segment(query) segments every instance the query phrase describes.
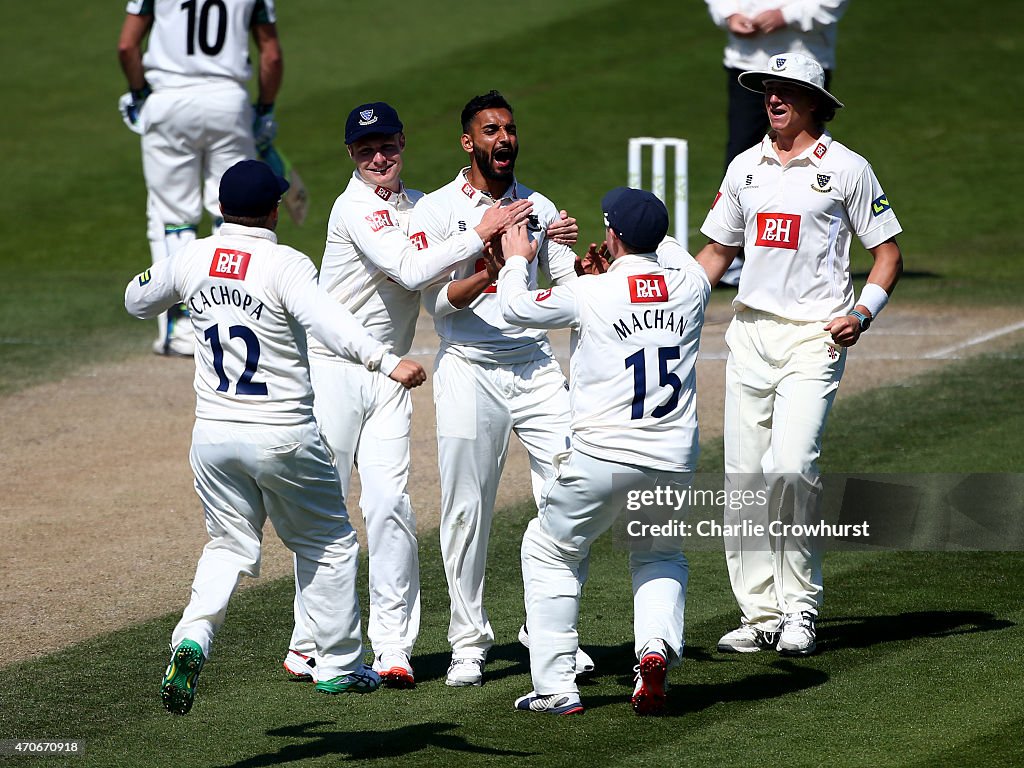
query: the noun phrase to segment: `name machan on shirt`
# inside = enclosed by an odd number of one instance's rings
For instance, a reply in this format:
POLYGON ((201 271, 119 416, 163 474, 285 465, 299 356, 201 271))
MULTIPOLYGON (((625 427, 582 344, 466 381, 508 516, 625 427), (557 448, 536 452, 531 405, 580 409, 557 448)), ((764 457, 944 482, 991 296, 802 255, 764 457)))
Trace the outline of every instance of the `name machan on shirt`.
MULTIPOLYGON (((685 317, 681 314, 677 320, 674 312, 651 308, 651 309, 633 311, 628 319, 619 318, 612 326, 621 341, 636 332, 646 330, 667 330, 682 336, 684 332, 685 317)), ((667 283, 663 275, 632 275, 627 278, 631 304, 665 303, 670 299, 667 283)))

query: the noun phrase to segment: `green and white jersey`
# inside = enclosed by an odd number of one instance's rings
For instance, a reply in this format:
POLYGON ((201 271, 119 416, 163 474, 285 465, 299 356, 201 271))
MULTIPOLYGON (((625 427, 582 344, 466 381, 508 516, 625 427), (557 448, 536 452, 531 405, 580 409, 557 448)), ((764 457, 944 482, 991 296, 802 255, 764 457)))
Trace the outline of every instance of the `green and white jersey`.
POLYGON ((244 85, 251 77, 252 69, 249 57, 249 36, 253 25, 276 23, 274 0, 129 0, 126 9, 127 14, 154 17, 143 62, 147 79, 154 88, 188 86, 200 81, 234 80, 244 85))

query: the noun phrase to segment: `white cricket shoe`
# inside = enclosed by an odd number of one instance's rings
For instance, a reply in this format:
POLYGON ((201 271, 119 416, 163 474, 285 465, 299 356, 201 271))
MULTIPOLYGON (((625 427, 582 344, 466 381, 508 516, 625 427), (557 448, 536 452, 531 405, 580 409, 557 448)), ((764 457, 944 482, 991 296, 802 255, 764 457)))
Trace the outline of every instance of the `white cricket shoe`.
POLYGON ((373 668, 380 676, 385 687, 400 689, 410 689, 415 687, 415 680, 413 670, 408 655, 401 651, 386 651, 375 656, 373 668))
POLYGON ((566 693, 546 695, 539 695, 534 690, 528 694, 516 699, 514 706, 516 710, 561 715, 582 714, 585 710, 582 704, 578 693, 566 693))
MULTIPOLYGON (((575 673, 577 677, 590 675, 595 671, 595 663, 591 656, 581 648, 578 648, 576 653, 575 662, 575 673)), ((525 622, 520 628, 518 635, 519 642, 528 650, 530 646, 529 635, 525 622)))
POLYGON ((316 663, 313 657, 302 653, 293 649, 289 649, 282 665, 285 670, 290 674, 295 681, 316 681, 316 663))
POLYGON ((783 621, 782 631, 779 638, 777 648, 780 654, 786 656, 807 656, 813 654, 816 649, 816 630, 815 626, 816 614, 807 611, 786 614, 783 621))
POLYGON ((776 631, 765 631, 745 624, 721 636, 717 646, 718 653, 750 653, 765 650, 774 650, 777 645, 780 633, 776 631))
POLYGON ((473 657, 461 657, 453 656, 446 677, 446 685, 453 687, 482 686, 483 682, 482 677, 484 665, 484 659, 473 657))

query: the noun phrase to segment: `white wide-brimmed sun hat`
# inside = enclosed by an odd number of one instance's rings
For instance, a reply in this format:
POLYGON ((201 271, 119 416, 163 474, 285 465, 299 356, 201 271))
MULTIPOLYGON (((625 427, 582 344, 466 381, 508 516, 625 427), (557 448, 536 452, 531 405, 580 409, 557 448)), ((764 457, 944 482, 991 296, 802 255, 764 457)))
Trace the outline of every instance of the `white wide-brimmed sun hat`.
POLYGON ((808 56, 793 52, 786 52, 770 56, 769 70, 755 70, 742 72, 737 79, 745 89, 761 93, 765 93, 765 83, 771 81, 791 82, 818 92, 838 108, 844 107, 843 103, 824 88, 824 71, 820 64, 808 56))

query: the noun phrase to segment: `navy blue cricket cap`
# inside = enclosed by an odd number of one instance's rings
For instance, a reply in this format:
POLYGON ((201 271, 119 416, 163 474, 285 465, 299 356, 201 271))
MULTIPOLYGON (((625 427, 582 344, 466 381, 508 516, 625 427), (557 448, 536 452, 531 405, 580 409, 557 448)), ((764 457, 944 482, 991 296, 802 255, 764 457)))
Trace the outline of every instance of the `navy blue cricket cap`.
POLYGON ((662 201, 649 191, 625 187, 617 187, 606 193, 602 200, 602 208, 606 225, 612 229, 624 243, 640 252, 653 252, 667 234, 669 223, 669 217, 667 209, 662 201))
POLYGON ((385 102, 375 102, 361 105, 351 111, 346 122, 345 135, 345 144, 350 145, 367 135, 376 134, 392 135, 403 131, 403 125, 396 110, 385 102))
POLYGON ((274 173, 270 166, 263 162, 255 160, 243 160, 230 167, 222 176, 219 191, 219 197, 222 210, 225 216, 254 217, 263 216, 271 212, 278 204, 282 196, 290 186, 288 181, 274 173))

